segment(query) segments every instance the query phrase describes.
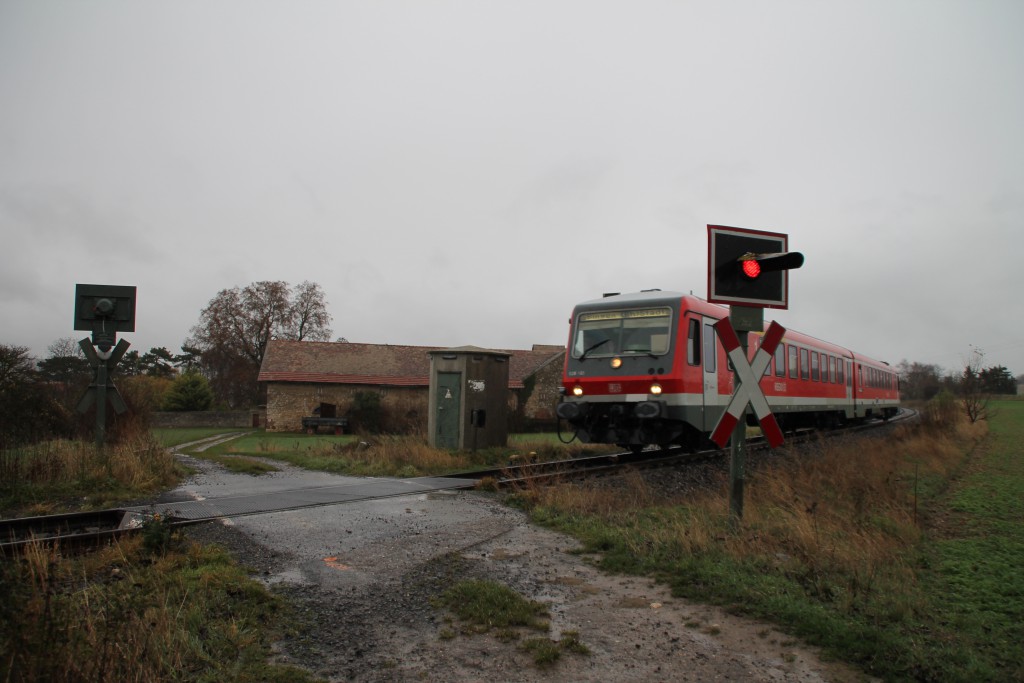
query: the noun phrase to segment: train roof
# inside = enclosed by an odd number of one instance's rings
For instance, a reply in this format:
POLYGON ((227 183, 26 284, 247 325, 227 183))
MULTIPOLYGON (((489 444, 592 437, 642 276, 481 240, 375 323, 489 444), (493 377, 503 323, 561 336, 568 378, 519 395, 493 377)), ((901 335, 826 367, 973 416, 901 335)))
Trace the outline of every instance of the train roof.
POLYGON ((638 292, 605 294, 600 298, 582 302, 578 305, 585 306, 600 304, 613 304, 648 303, 653 300, 670 299, 677 299, 683 296, 682 294, 670 291, 665 291, 658 289, 651 289, 638 292))

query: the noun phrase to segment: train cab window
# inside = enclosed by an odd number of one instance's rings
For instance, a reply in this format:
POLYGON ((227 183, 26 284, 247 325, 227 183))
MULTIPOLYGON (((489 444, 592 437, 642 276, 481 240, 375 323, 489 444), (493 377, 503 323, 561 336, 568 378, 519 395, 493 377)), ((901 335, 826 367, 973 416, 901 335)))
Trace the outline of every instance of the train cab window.
POLYGON ((709 373, 713 373, 717 371, 717 355, 715 351, 715 346, 716 334, 711 324, 704 324, 704 334, 703 347, 705 363, 704 362, 705 371, 709 373))
POLYGON ((819 381, 820 377, 819 364, 819 352, 811 352, 811 377, 812 381, 819 381))
POLYGON ((808 358, 809 350, 802 348, 800 350, 800 359, 801 379, 808 380, 810 375, 810 368, 808 358))
POLYGON ((667 353, 672 320, 670 307, 658 307, 656 308, 590 311, 580 314, 575 325, 572 357, 580 360, 596 357, 609 357, 628 354, 645 355, 663 355, 667 353))
POLYGON ((794 379, 798 378, 799 367, 798 358, 798 347, 791 345, 789 347, 789 377, 794 379))
POLYGON ((775 375, 778 377, 785 377, 785 361, 786 357, 785 348, 785 344, 779 343, 776 349, 774 358, 775 366, 775 375))
POLYGON ((836 364, 836 358, 833 356, 829 356, 829 374, 831 383, 836 383, 839 381, 836 376, 837 367, 836 364))
POLYGON ((701 359, 700 321, 695 319, 690 319, 688 323, 687 363, 691 365, 696 366, 700 365, 701 359))

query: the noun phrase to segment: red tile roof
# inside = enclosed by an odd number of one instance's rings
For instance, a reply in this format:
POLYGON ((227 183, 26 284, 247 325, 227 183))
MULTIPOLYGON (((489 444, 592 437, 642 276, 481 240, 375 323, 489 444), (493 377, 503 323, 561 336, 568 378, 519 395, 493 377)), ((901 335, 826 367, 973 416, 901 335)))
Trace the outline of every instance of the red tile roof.
MULTIPOLYGON (((429 351, 448 350, 443 347, 409 346, 327 342, 272 340, 268 344, 258 378, 262 382, 334 383, 385 386, 429 386, 430 366, 429 351)), ((555 362, 564 352, 564 348, 556 346, 538 345, 530 350, 500 350, 509 354, 509 389, 523 388, 523 380, 550 362, 555 362)))

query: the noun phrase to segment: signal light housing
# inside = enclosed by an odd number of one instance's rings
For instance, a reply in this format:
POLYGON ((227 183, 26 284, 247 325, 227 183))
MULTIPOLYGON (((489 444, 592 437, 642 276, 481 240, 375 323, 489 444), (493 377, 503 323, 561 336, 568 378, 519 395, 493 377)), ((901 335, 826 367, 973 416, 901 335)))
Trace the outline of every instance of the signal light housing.
POLYGON ((708 301, 719 304, 782 309, 788 308, 788 271, 803 266, 804 258, 800 252, 788 252, 788 238, 785 234, 708 225, 709 240, 708 301))

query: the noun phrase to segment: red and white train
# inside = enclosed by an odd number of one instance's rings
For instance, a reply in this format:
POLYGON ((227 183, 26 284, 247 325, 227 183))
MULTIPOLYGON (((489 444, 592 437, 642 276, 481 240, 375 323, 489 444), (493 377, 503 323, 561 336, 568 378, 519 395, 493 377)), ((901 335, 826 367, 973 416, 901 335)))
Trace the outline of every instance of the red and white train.
MULTIPOLYGON (((712 325, 728 315, 728 309, 682 293, 650 290, 638 293, 609 295, 574 307, 563 379, 563 397, 556 410, 583 443, 613 443, 639 451, 646 445, 700 447, 706 445, 733 392, 733 373, 712 325)), ((802 427, 831 427, 866 418, 888 419, 899 411, 898 374, 888 365, 839 346, 793 331, 787 331, 759 384, 783 432, 802 427)), ((749 334, 749 354, 751 359, 759 346, 761 334, 749 334)))

